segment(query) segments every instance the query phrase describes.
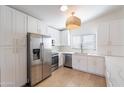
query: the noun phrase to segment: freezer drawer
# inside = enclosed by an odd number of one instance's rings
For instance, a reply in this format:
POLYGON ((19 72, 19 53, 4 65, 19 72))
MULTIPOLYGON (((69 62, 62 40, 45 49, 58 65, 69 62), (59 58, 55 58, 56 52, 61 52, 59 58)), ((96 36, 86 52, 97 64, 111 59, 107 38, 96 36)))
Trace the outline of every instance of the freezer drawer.
POLYGON ((64 54, 65 59, 64 66, 68 67, 72 67, 72 54, 64 54))

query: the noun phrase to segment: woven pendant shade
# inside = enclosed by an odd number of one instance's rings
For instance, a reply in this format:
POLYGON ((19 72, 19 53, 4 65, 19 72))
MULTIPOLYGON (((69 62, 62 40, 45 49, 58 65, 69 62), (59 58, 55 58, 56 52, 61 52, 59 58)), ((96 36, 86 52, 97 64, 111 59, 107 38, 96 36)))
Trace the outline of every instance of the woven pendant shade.
POLYGON ((76 29, 80 27, 81 25, 81 21, 78 17, 74 16, 73 16, 74 13, 71 14, 73 15, 71 16, 69 17, 66 22, 66 28, 70 30, 76 29))

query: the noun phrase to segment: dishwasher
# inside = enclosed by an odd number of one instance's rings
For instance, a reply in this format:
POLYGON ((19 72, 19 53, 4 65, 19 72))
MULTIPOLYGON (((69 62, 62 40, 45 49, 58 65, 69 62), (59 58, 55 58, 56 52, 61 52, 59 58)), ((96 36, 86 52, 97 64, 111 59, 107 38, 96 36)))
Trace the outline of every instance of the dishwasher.
POLYGON ((64 66, 67 67, 72 68, 72 54, 64 54, 64 66))

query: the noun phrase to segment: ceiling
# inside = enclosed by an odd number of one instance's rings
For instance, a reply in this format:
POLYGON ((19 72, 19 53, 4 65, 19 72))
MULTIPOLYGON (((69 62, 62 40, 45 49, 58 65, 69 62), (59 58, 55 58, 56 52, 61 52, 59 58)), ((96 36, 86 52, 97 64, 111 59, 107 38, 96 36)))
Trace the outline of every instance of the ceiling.
POLYGON ((60 5, 12 5, 9 7, 12 7, 16 9, 26 13, 37 18, 41 20, 43 20, 49 25, 60 30, 64 28, 65 28, 65 24, 67 17, 69 17, 71 14, 71 12, 75 12, 75 16, 77 16, 83 21, 81 22, 85 22, 91 20, 100 16, 116 9, 120 8, 122 6, 106 5, 72 5, 68 6, 69 8, 68 10, 64 12, 60 11, 60 5))

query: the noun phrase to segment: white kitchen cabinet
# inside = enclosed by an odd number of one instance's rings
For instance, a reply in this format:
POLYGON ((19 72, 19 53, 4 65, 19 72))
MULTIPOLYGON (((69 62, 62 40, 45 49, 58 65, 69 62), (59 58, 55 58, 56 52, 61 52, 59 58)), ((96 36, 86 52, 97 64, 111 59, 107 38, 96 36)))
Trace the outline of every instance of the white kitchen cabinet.
POLYGON ((75 69, 86 72, 94 74, 101 76, 104 76, 105 74, 105 64, 104 57, 98 56, 87 55, 77 54, 73 54, 72 57, 72 68, 75 69))
POLYGON ((0 31, 0 46, 13 46, 14 41, 13 41, 15 34, 14 35, 13 24, 13 10, 10 8, 5 6, 1 6, 0 21, 1 19, 0 24, 1 25, 0 28, 1 26, 0 31))
POLYGON ((30 16, 28 16, 28 32, 34 33, 38 33, 38 28, 37 30, 38 26, 38 20, 37 19, 30 16))
POLYGON ((44 22, 33 17, 29 16, 28 17, 28 32, 39 34, 44 35, 49 35, 48 31, 47 30, 47 24, 44 22))
POLYGON ((124 46, 122 46, 116 45, 118 46, 112 45, 114 46, 110 46, 110 54, 113 56, 124 56, 124 46))
POLYGON ((27 58, 26 47, 18 47, 16 51, 17 51, 15 57, 16 55, 15 60, 16 58, 15 67, 16 67, 15 74, 16 74, 15 77, 15 86, 22 86, 26 84, 27 80, 27 58))
POLYGON ((100 55, 104 55, 102 56, 106 55, 110 55, 111 54, 110 51, 110 47, 106 45, 98 45, 97 48, 97 54, 100 55))
POLYGON ((100 45, 107 45, 109 40, 109 23, 103 23, 99 25, 97 33, 97 44, 100 45))
POLYGON ((0 54, 1 58, 2 58, 0 62, 1 62, 1 72, 0 76, 1 86, 17 86, 17 87, 25 85, 27 82, 27 70, 26 47, 26 43, 27 25, 27 15, 24 14, 8 7, 6 6, 1 6, 1 13, 0 18, 2 21, 1 23, 0 21, 0 26, 2 30, 0 32, 1 38, 3 42, 1 43, 0 50, 1 50, 0 54))
POLYGON ((92 56, 88 56, 88 72, 93 73, 95 74, 96 72, 96 57, 92 56))
POLYGON ((105 74, 105 64, 104 57, 96 56, 88 56, 88 72, 91 73, 96 74, 102 76, 106 75, 105 74))
POLYGON ((2 58, 1 63, 1 86, 4 87, 11 87, 15 86, 15 70, 16 72, 15 65, 15 61, 16 63, 15 58, 15 49, 10 47, 2 47, 4 48, 0 47, 1 51, 2 55, 1 53, 2 58))
POLYGON ((37 23, 37 33, 41 34, 42 35, 49 35, 48 31, 47 30, 47 26, 45 22, 43 21, 38 20, 37 23))
POLYGON ((79 56, 73 54, 72 57, 72 68, 75 69, 79 70, 79 68, 80 62, 79 64, 80 60, 79 56))
POLYGON ((23 38, 21 37, 26 37, 27 33, 27 15, 24 14, 18 11, 14 11, 13 21, 14 23, 14 30, 16 34, 16 38, 20 37, 23 38))
POLYGON ((15 51, 15 61, 16 59, 15 66, 16 70, 15 71, 15 86, 22 86, 26 84, 27 80, 27 60, 26 55, 27 57, 27 52, 25 51, 27 51, 26 47, 27 49, 26 44, 27 46, 26 40, 27 40, 26 38, 27 32, 26 28, 27 30, 27 24, 26 26, 27 20, 26 22, 27 18, 27 15, 24 14, 20 12, 16 11, 14 12, 15 16, 14 18, 15 22, 14 20, 15 26, 14 24, 15 32, 15 47, 14 45, 15 51))
POLYGON ((87 72, 87 56, 81 56, 79 59, 79 70, 87 72))
POLYGON ((62 53, 59 53, 59 67, 62 66, 63 66, 64 62, 63 64, 64 60, 64 57, 62 53))
POLYGON ((70 44, 70 34, 68 30, 63 30, 65 31, 61 31, 60 34, 60 45, 63 46, 69 46, 70 44))
POLYGON ((101 76, 105 76, 105 58, 103 57, 96 57, 96 72, 94 73, 101 75, 101 76))
POLYGON ((123 60, 124 62, 124 57, 106 56, 105 58, 106 72, 105 70, 106 76, 106 78, 107 82, 106 82, 108 87, 124 87, 124 68, 123 67, 124 65, 123 60))
POLYGON ((72 55, 72 68, 82 71, 86 71, 87 73, 87 56, 84 56, 80 55, 82 56, 78 55, 72 55))
POLYGON ((118 20, 110 22, 110 26, 109 27, 110 31, 110 35, 108 36, 110 36, 110 40, 112 45, 124 45, 124 35, 123 37, 124 33, 124 19, 120 20, 118 20))
POLYGON ((120 19, 122 20, 114 20, 109 22, 103 23, 99 25, 99 28, 97 32, 97 53, 100 55, 104 55, 119 56, 124 56, 124 51, 123 53, 124 47, 124 35, 123 37, 124 31, 124 25, 123 27, 124 23, 124 19, 120 19))
POLYGON ((51 27, 47 27, 49 28, 47 29, 49 33, 50 37, 51 35, 52 40, 54 40, 55 44, 55 46, 60 46, 60 31, 57 30, 51 27))

